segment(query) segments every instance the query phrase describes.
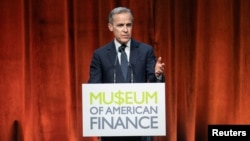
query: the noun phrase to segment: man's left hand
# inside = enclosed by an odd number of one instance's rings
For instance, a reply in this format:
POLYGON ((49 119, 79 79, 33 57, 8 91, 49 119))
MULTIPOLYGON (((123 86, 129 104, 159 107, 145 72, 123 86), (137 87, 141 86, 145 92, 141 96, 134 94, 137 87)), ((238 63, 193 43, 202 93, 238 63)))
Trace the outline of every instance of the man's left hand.
POLYGON ((160 56, 157 60, 155 67, 155 73, 156 77, 159 77, 163 74, 164 70, 165 63, 162 62, 162 58, 160 56))

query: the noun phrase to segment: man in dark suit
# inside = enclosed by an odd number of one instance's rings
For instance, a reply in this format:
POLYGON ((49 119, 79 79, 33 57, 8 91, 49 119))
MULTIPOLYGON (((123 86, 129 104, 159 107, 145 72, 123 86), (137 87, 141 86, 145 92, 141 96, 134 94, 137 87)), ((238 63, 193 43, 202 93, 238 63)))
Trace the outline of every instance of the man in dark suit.
MULTIPOLYGON (((87 83, 133 83, 156 82, 164 82, 164 77, 163 73, 165 64, 161 60, 161 56, 156 60, 152 46, 135 40, 131 38, 132 33, 133 21, 133 16, 131 10, 125 7, 117 7, 110 12, 109 16, 109 20, 108 27, 110 31, 114 33, 114 40, 107 44, 99 48, 94 52, 90 67, 90 77, 87 83), (122 63, 123 58, 125 58, 127 64, 123 70, 122 63), (125 73, 123 76, 123 71, 125 73)), ((101 141, 140 141, 151 138, 147 137, 138 137, 101 137, 101 141)))

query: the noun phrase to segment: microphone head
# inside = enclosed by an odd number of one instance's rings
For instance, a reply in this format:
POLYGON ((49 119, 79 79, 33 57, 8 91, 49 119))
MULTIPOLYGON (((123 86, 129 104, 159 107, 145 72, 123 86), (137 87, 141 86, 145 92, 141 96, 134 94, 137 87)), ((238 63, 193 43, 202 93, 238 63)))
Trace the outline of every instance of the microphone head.
POLYGON ((118 52, 122 52, 122 47, 121 45, 118 49, 118 52))

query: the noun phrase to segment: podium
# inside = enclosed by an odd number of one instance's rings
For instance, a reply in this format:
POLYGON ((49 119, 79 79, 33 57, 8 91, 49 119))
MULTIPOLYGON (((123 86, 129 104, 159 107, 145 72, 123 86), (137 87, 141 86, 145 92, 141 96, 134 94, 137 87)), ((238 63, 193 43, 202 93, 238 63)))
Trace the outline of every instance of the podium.
POLYGON ((110 83, 108 84, 82 84, 82 117, 83 135, 84 137, 101 136, 166 136, 166 131, 165 88, 165 83, 110 83))

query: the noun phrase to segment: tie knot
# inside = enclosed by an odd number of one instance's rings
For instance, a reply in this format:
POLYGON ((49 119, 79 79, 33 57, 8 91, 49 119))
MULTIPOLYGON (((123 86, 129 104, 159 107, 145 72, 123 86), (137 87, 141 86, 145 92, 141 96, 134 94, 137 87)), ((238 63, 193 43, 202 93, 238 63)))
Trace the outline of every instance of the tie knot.
POLYGON ((125 51, 126 45, 127 44, 122 44, 119 48, 118 50, 119 52, 124 51, 125 51))

